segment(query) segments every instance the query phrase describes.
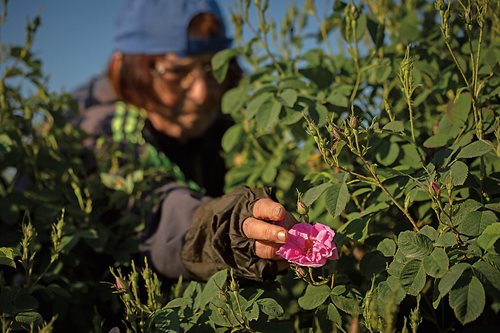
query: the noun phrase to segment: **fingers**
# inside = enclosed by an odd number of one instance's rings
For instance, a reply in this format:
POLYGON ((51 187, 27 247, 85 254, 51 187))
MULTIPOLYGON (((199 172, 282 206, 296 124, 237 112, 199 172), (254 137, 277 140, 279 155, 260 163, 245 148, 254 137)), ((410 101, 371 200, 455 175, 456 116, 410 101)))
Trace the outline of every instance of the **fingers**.
POLYGON ((282 221, 286 215, 286 211, 283 205, 272 200, 267 198, 263 198, 265 199, 260 199, 254 204, 253 209, 253 216, 258 219, 261 219, 271 221, 282 221))
POLYGON ((254 250, 256 255, 261 258, 264 259, 279 260, 283 260, 283 258, 276 254, 276 251, 280 248, 280 244, 273 243, 260 241, 256 241, 255 244, 254 250))
POLYGON ((246 237, 262 241, 265 241, 277 243, 286 243, 288 236, 288 231, 283 227, 271 224, 252 217, 248 217, 243 223, 243 231, 246 237))
POLYGON ((278 271, 282 271, 287 269, 289 267, 289 263, 283 259, 283 258, 276 254, 276 251, 279 249, 279 245, 274 243, 260 242, 262 241, 255 241, 255 252, 257 256, 263 259, 267 259, 276 260, 277 268, 278 271))

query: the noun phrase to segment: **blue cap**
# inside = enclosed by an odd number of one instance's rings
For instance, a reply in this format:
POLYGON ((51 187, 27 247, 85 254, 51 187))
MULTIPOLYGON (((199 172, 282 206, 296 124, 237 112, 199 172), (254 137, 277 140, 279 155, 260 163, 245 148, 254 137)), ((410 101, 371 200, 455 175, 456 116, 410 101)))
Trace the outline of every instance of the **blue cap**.
POLYGON ((172 52, 180 56, 189 56, 209 52, 216 52, 229 47, 232 40, 226 37, 226 32, 224 22, 220 8, 214 0, 127 0, 119 12, 116 24, 117 26, 114 41, 114 50, 130 54, 144 54, 151 55, 172 52), (207 38, 188 38, 187 31, 189 24, 193 17, 201 13, 209 13, 215 15, 222 24, 222 30, 220 36, 207 38))

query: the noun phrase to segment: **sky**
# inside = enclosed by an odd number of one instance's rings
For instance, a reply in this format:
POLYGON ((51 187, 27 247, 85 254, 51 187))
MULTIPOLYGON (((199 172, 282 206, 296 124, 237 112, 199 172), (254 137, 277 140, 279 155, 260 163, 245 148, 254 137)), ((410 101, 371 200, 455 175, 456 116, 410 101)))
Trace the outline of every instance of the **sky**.
MULTIPOLYGON (((41 25, 36 35, 33 50, 42 61, 45 74, 49 74, 49 87, 53 90, 63 90, 69 92, 87 81, 91 76, 99 74, 105 67, 112 50, 112 43, 114 31, 115 16, 124 0, 10 0, 7 6, 7 21, 0 29, 0 43, 21 43, 24 39, 26 22, 37 15, 41 16, 41 25)), ((304 1, 286 0, 270 0, 269 15, 279 23, 286 12, 286 8, 293 3, 297 4, 300 9, 304 1)), ((238 0, 218 0, 228 22, 230 11, 237 9, 238 0)), ((231 32, 233 26, 228 23, 231 32)))

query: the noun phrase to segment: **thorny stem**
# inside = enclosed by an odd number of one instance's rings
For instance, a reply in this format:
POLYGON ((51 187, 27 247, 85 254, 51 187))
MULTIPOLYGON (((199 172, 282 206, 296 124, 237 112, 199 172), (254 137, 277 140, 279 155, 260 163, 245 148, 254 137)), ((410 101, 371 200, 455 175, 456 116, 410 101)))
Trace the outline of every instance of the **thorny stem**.
POLYGON ((410 126, 412 138, 413 143, 416 143, 415 133, 414 129, 413 110, 412 104, 411 101, 411 96, 407 96, 407 103, 409 111, 410 121, 410 126))
POLYGON ((341 170, 366 182, 367 183, 376 185, 376 183, 374 183, 372 178, 371 178, 348 169, 342 166, 338 165, 336 166, 340 168, 340 170, 341 170))
MULTIPOLYGON (((261 43, 266 53, 271 60, 274 66, 280 74, 281 78, 285 76, 285 72, 283 70, 278 64, 277 60, 276 59, 270 50, 268 45, 267 36, 267 32, 263 30, 261 43)), ((258 7, 260 8, 257 8, 259 26, 265 27, 266 25, 266 19, 265 14, 262 8, 258 7)), ((258 36, 260 34, 250 22, 249 20, 247 23, 249 27, 254 34, 258 36)))
POLYGON ((368 161, 358 152, 352 149, 353 153, 362 161, 365 167, 370 173, 375 183, 382 191, 388 195, 391 200, 396 206, 406 217, 412 225, 415 231, 419 232, 419 228, 416 223, 412 217, 408 212, 387 189, 376 173, 374 171, 372 166, 369 161, 368 161))
POLYGON ((458 242, 460 246, 464 246, 464 242, 462 240, 458 231, 451 221, 452 221, 452 217, 451 214, 446 212, 442 206, 441 202, 437 199, 434 200, 434 197, 433 200, 437 203, 439 210, 440 211, 446 214, 450 220, 450 224, 445 223, 441 220, 440 215, 438 211, 435 211, 435 212, 440 223, 447 226, 455 234, 457 241, 458 242))
MULTIPOLYGON (((323 281, 317 281, 315 280, 313 275, 313 271, 312 267, 308 267, 308 272, 310 280, 310 283, 315 286, 320 286, 326 284, 330 281, 332 281, 333 281, 333 274, 331 275, 331 280, 330 279, 330 278, 326 279, 321 280, 323 281)), ((332 283, 333 285, 333 282, 332 283)))
MULTIPOLYGON (((386 82, 384 82, 383 87, 383 107, 385 111, 386 111, 389 117, 390 121, 394 121, 395 119, 394 114, 393 116, 392 111, 390 105, 388 101, 388 96, 390 91, 388 86, 386 82)), ((394 82, 391 84, 393 87, 396 81, 392 81, 394 82)))
POLYGON ((479 31, 479 38, 478 42, 477 53, 475 61, 474 60, 472 45, 472 39, 469 32, 469 41, 471 56, 473 63, 473 75, 472 100, 472 104, 474 113, 477 114, 478 122, 475 123, 477 128, 476 132, 479 139, 483 139, 483 134, 482 127, 483 125, 482 120, 482 116, 481 112, 477 108, 477 98, 479 94, 478 83, 479 62, 480 58, 481 46, 483 35, 483 24, 481 24, 479 31))
MULTIPOLYGON (((483 26, 480 26, 479 33, 479 39, 477 53, 477 58, 474 60, 472 45, 472 39, 469 32, 467 32, 469 41, 469 45, 471 54, 473 72, 472 77, 472 86, 469 82, 460 64, 457 59, 455 54, 450 45, 449 40, 444 34, 443 28, 442 31, 443 35, 445 44, 457 67, 467 87, 472 95, 472 103, 474 118, 476 125, 478 137, 482 140, 482 125, 481 116, 480 112, 478 112, 476 103, 479 90, 477 85, 479 66, 479 59, 483 34, 483 26)), ((465 6, 460 2, 462 6, 465 10, 465 6)))
POLYGON ((358 134, 357 136, 357 131, 355 128, 353 131, 354 134, 356 147, 357 151, 359 151, 360 152, 360 156, 361 155, 361 151, 359 143, 358 134))
MULTIPOLYGON (((235 298, 238 309, 242 322, 242 326, 243 326, 249 330, 250 330, 246 317, 243 312, 242 309, 239 299, 239 295, 238 290, 233 290, 233 295, 235 298)), ((236 316, 234 317, 238 320, 239 324, 240 322, 236 316)), ((234 282, 234 277, 232 276, 231 277, 233 280, 234 282)), ((233 315, 235 315, 234 311, 232 311, 233 315)), ((232 274, 232 270, 231 273, 232 274)))
POLYGON ((353 32, 354 44, 353 53, 353 58, 356 71, 356 79, 354 87, 350 97, 351 115, 355 116, 354 115, 354 100, 356 96, 359 89, 361 78, 361 71, 359 63, 359 54, 356 29, 354 29, 353 32))
MULTIPOLYGON (((365 167, 370 173, 372 177, 364 176, 353 172, 339 165, 338 166, 341 170, 353 175, 359 178, 364 180, 369 183, 378 186, 382 191, 388 195, 391 200, 396 206, 406 217, 412 225, 416 232, 420 230, 416 223, 412 217, 405 208, 401 206, 397 200, 387 189, 376 173, 374 171, 372 166, 362 155, 360 151, 355 149, 352 144, 347 144, 351 150, 363 163, 365 167)), ((320 150, 324 158, 328 165, 331 164, 326 160, 320 145, 320 150)))
POLYGON ((370 172, 376 181, 378 186, 388 195, 391 200, 401 212, 405 215, 412 225, 415 231, 419 232, 419 228, 414 220, 407 210, 402 207, 397 200, 387 189, 380 180, 376 174, 368 165, 366 160, 364 160, 365 165, 368 167, 370 172))
POLYGON ((443 38, 445 39, 445 43, 453 59, 461 74, 463 79, 465 82, 467 87, 470 87, 469 83, 455 55, 447 38, 443 38))
MULTIPOLYGON (((245 327, 244 323, 242 323, 232 308, 229 304, 226 304, 227 307, 231 313, 237 321, 240 327, 245 327)), ((227 319, 230 323, 229 318, 227 318, 227 319)))
POLYGON ((404 59, 402 60, 399 77, 401 82, 401 86, 405 99, 408 108, 410 120, 410 127, 412 140, 415 144, 416 141, 414 128, 413 111, 412 102, 411 98, 414 91, 412 74, 413 64, 413 60, 410 56, 410 47, 408 46, 406 50, 404 59))

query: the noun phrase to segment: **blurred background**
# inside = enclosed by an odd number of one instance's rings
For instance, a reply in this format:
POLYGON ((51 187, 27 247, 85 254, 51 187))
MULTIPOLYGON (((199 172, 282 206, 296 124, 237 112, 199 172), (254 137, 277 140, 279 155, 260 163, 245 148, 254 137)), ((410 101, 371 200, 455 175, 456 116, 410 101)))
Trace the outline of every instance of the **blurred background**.
MULTIPOLYGON (((43 63, 44 72, 49 75, 49 87, 53 90, 63 90, 69 92, 103 70, 112 51, 112 43, 116 13, 124 0, 9 0, 7 8, 7 22, 0 29, 0 43, 5 44, 13 43, 18 44, 23 43, 25 36, 25 27, 28 19, 32 19, 38 14, 41 18, 41 24, 36 35, 33 50, 43 63)), ((269 13, 279 26, 289 5, 295 4, 301 9, 305 1, 288 0, 270 1, 269 13)), ((224 11, 229 30, 232 36, 233 28, 229 20, 231 12, 237 12, 239 7, 239 0, 217 0, 224 11)), ((317 1, 318 13, 331 13, 331 1, 317 1)), ((244 34, 242 38, 250 38, 244 34)), ((249 17, 255 21, 256 17, 249 17)))

